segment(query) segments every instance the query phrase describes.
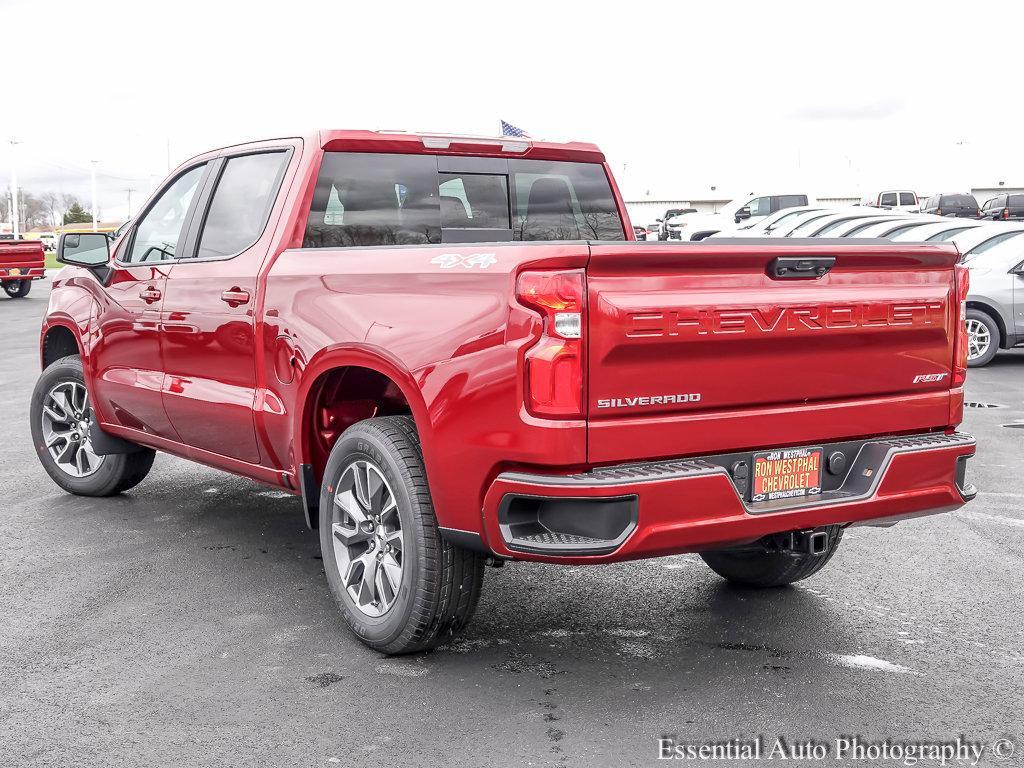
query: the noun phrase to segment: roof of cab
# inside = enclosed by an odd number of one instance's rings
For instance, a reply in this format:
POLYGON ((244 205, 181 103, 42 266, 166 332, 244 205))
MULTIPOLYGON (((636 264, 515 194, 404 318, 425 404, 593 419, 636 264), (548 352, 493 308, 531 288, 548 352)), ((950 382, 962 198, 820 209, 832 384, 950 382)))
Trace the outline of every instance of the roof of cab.
POLYGON ((606 159, 596 145, 582 142, 540 142, 532 139, 506 136, 502 137, 467 136, 396 131, 344 130, 325 130, 320 132, 320 146, 326 151, 372 152, 418 154, 473 155, 531 159, 601 163, 606 159))

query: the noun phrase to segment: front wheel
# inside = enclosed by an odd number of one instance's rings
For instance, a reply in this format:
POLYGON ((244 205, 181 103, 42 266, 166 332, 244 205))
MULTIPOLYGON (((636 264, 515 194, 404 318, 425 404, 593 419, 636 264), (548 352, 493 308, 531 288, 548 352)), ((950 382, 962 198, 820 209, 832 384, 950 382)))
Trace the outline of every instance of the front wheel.
POLYGON ((841 541, 843 530, 838 526, 828 526, 827 531, 827 544, 820 554, 803 553, 779 549, 764 541, 748 547, 701 552, 700 556, 711 569, 730 582, 747 587, 762 588, 779 587, 807 578, 821 570, 833 556, 841 541))
POLYGON ((333 446, 325 469, 320 504, 319 529, 323 562, 329 586, 351 629, 367 646, 389 654, 405 654, 430 649, 457 633, 473 616, 481 591, 484 564, 482 555, 452 545, 440 536, 425 473, 420 443, 413 420, 405 415, 362 420, 345 431, 333 446))
POLYGON ((37 454, 45 470, 59 487, 73 494, 98 497, 115 495, 133 487, 143 480, 151 468, 155 458, 155 452, 147 448, 125 454, 99 455, 94 452, 90 437, 93 416, 80 358, 76 355, 62 358, 45 369, 36 384, 30 404, 31 433, 37 454))
POLYGON ((981 367, 990 363, 995 356, 1001 344, 1001 335, 998 324, 992 316, 986 312, 971 308, 966 312, 966 327, 968 338, 968 367, 981 367))
POLYGON ((29 294, 32 282, 31 280, 9 280, 3 282, 3 288, 6 294, 11 298, 24 298, 29 294))

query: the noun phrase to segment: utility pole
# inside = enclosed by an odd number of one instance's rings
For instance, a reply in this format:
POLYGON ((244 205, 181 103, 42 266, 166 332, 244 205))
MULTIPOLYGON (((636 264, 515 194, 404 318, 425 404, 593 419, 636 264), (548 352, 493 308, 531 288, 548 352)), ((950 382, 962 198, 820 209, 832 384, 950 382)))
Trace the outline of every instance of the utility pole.
POLYGON ((97 220, 97 202, 96 179, 96 166, 98 161, 92 159, 91 164, 91 202, 92 224, 92 231, 94 232, 98 231, 97 220))
POLYGON ((128 215, 127 217, 129 221, 132 215, 131 200, 131 196, 134 189, 130 187, 126 189, 128 200, 128 215))
POLYGON ((11 204, 10 208, 13 228, 13 235, 15 239, 19 239, 20 235, 19 222, 18 186, 16 168, 15 146, 21 142, 13 138, 8 140, 11 146, 11 204))

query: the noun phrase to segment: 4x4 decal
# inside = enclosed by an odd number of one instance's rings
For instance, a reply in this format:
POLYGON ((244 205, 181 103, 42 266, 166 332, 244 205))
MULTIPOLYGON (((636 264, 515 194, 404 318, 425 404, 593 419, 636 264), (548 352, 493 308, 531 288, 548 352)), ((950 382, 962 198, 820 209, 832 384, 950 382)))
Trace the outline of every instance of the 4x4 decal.
POLYGON ((469 269, 476 267, 485 269, 497 262, 496 254, 492 253, 475 253, 467 254, 445 253, 437 256, 431 259, 431 264, 438 264, 443 269, 450 269, 459 266, 469 269))

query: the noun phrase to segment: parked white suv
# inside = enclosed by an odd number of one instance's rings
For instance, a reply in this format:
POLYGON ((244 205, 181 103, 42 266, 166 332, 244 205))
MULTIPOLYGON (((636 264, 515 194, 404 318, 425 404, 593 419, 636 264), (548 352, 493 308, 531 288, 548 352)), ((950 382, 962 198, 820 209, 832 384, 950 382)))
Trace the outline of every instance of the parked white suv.
POLYGON ((900 212, 920 212, 920 202, 915 192, 908 190, 885 190, 877 193, 873 197, 862 199, 862 205, 900 212))
POLYGON ((732 200, 716 213, 709 214, 691 213, 674 216, 667 223, 669 240, 702 240, 713 234, 732 231, 742 224, 747 225, 754 224, 774 213, 783 209, 809 205, 810 200, 807 194, 763 195, 752 194, 732 200))

